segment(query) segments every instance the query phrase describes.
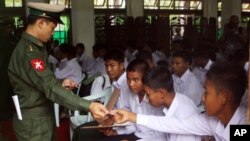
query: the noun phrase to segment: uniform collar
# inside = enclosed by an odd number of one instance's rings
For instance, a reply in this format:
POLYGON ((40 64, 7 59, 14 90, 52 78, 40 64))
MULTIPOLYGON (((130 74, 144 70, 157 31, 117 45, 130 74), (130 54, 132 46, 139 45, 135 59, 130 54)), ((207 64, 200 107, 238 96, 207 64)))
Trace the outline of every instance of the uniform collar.
POLYGON ((44 45, 42 42, 35 37, 31 35, 26 32, 24 32, 22 36, 24 38, 27 40, 31 41, 33 43, 39 47, 41 47, 41 49, 44 45))

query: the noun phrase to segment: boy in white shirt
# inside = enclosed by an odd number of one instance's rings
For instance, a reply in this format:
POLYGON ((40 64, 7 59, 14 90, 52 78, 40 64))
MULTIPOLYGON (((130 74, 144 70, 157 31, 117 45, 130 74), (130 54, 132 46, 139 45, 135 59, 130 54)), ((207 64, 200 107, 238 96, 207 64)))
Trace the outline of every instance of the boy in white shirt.
POLYGON ((200 82, 202 86, 204 85, 205 81, 205 76, 207 72, 210 68, 213 63, 210 59, 209 52, 211 52, 207 49, 201 48, 203 49, 195 49, 192 55, 193 57, 193 61, 194 67, 192 71, 193 73, 200 82))
MULTIPOLYGON (((141 60, 135 59, 135 60, 131 61, 128 66, 126 71, 127 75, 127 82, 128 86, 127 88, 127 92, 122 95, 121 94, 122 99, 126 100, 122 108, 139 114, 164 116, 163 110, 163 107, 155 107, 153 106, 149 103, 144 90, 143 91, 143 86, 142 79, 143 75, 149 70, 149 66, 146 62, 141 60)), ((110 137, 103 137, 97 141, 107 141, 111 140, 113 141, 128 140, 135 140, 139 139, 144 140, 150 140, 154 138, 158 138, 158 141, 163 140, 165 140, 165 134, 160 132, 155 131, 146 127, 135 124, 129 126, 117 128, 109 128, 104 131, 104 135, 108 136, 110 137)))
POLYGON ((199 106, 201 105, 201 98, 204 91, 204 89, 203 87, 199 81, 189 69, 189 67, 191 62, 191 58, 187 52, 185 51, 178 51, 173 54, 172 63, 172 67, 173 75, 172 75, 174 83, 174 88, 175 92, 181 93, 184 94, 193 100, 196 105, 199 106))
MULTIPOLYGON (((230 125, 247 124, 246 108, 239 106, 247 85, 246 75, 243 69, 235 66, 234 64, 226 62, 219 63, 215 63, 210 69, 206 75, 205 92, 203 96, 203 100, 206 111, 206 113, 204 114, 190 116, 189 118, 183 119, 178 118, 174 117, 162 117, 142 115, 137 114, 123 110, 119 110, 115 111, 117 113, 116 120, 117 123, 121 123, 125 121, 130 121, 135 122, 138 124, 143 125, 152 129, 169 133, 181 134, 192 135, 206 135, 213 136, 216 141, 230 141, 230 125)), ((154 97, 148 97, 153 102, 151 103, 155 102, 154 97)))

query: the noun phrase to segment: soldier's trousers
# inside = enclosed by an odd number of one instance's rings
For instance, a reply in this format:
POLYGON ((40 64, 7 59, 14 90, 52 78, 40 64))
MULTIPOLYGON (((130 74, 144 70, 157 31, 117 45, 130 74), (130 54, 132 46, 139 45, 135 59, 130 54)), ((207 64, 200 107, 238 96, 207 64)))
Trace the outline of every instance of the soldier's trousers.
POLYGON ((47 108, 43 108, 41 109, 37 109, 34 111, 33 109, 32 111, 22 110, 22 112, 23 120, 19 120, 17 119, 17 115, 14 115, 13 120, 13 126, 16 137, 18 141, 54 141, 55 139, 55 121, 53 111, 47 109, 47 108))

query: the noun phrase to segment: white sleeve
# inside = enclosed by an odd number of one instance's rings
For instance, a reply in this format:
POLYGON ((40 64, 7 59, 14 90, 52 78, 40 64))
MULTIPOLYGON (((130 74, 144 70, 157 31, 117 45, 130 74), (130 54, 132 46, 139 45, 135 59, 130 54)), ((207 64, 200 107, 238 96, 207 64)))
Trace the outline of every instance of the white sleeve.
POLYGON ((137 114, 137 124, 142 125, 157 131, 168 133, 180 134, 191 135, 201 135, 199 136, 206 135, 212 135, 212 133, 207 120, 208 120, 205 116, 204 114, 199 115, 195 115, 191 116, 190 117, 185 119, 181 119, 176 117, 154 116, 144 115, 137 114))
POLYGON ((104 79, 102 78, 104 77, 100 76, 96 78, 92 84, 90 95, 92 95, 97 94, 103 91, 102 84, 103 86, 103 80, 100 79, 104 79))

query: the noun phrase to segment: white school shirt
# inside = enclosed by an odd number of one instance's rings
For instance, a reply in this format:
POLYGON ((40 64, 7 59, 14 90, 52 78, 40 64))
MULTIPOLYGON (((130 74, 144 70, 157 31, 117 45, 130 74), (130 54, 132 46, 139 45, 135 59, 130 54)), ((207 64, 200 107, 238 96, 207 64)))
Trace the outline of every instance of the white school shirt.
POLYGON ((176 92, 187 95, 188 97, 192 99, 194 103, 198 106, 201 104, 201 99, 204 92, 204 88, 200 83, 199 81, 189 69, 187 69, 185 73, 180 77, 174 74, 172 75, 174 83, 174 88, 175 92, 176 92))
POLYGON ((118 98, 116 103, 114 107, 115 109, 119 109, 123 107, 124 107, 125 101, 126 103, 126 98, 123 98, 123 97, 127 92, 128 94, 128 87, 127 83, 126 72, 124 72, 118 79, 117 81, 113 81, 112 84, 114 87, 120 89, 120 96, 118 98))
POLYGON ((68 78, 76 82, 76 83, 80 83, 82 81, 83 77, 82 71, 81 67, 77 61, 77 59, 75 58, 70 59, 72 60, 68 60, 68 61, 63 68, 59 69, 61 68, 56 68, 55 73, 56 78, 59 79, 64 79, 68 78))
MULTIPOLYGON (((93 95, 101 93, 102 91, 111 87, 112 86, 108 75, 102 75, 104 76, 100 76, 96 78, 95 79, 92 84, 90 95, 93 95)), ((100 101, 104 101, 104 98, 101 98, 100 101)))
POLYGON ((152 55, 153 61, 155 65, 156 65, 158 61, 163 60, 168 62, 168 58, 167 57, 163 52, 157 50, 153 52, 152 55))
POLYGON ((56 65, 60 63, 59 62, 54 56, 50 54, 48 57, 48 60, 50 67, 52 70, 54 72, 56 68, 56 65))
POLYGON ((151 128, 157 130, 170 133, 181 134, 206 136, 207 135, 212 136, 214 137, 216 141, 230 141, 230 125, 234 125, 247 124, 247 118, 246 111, 247 111, 245 107, 239 106, 237 109, 229 122, 226 127, 219 121, 217 117, 208 116, 205 114, 195 115, 188 118, 184 119, 173 117, 159 117, 155 116, 137 115, 137 124, 143 125, 151 128))
MULTIPOLYGON (((191 116, 200 114, 196 106, 191 99, 184 95, 179 93, 176 93, 174 98, 169 108, 164 108, 163 111, 165 115, 166 116, 156 116, 154 115, 155 118, 151 118, 152 122, 147 123, 146 127, 150 128, 157 131, 164 132, 165 134, 165 140, 170 141, 198 141, 202 140, 200 136, 192 135, 174 134, 171 134, 165 131, 165 122, 168 122, 167 118, 184 119, 191 116), (160 121, 156 118, 161 118, 161 120, 160 121)), ((141 125, 145 125, 143 124, 141 124, 140 117, 137 118, 137 123, 141 125)), ((142 114, 137 114, 137 116, 140 115, 142 114)), ((143 116, 147 117, 146 115, 143 116)))
POLYGON ((98 73, 103 74, 101 75, 107 74, 106 71, 105 67, 105 63, 103 59, 104 58, 99 57, 97 58, 93 61, 93 68, 91 72, 91 74, 95 74, 98 73))
POLYGON ((209 60, 205 66, 204 68, 200 67, 194 67, 193 72, 192 70, 193 73, 203 86, 205 84, 206 74, 207 72, 210 68, 213 63, 209 58, 209 60))
POLYGON ((89 57, 85 54, 83 53, 79 59, 78 57, 78 61, 82 68, 82 72, 86 72, 88 74, 93 74, 93 71, 94 59, 93 59, 89 57))
POLYGON ((128 49, 126 49, 125 54, 125 56, 128 62, 129 63, 136 58, 136 54, 138 53, 138 50, 134 50, 131 54, 128 49))
MULTIPOLYGON (((160 108, 154 107, 149 103, 147 98, 145 94, 144 97, 140 104, 139 99, 139 98, 138 94, 135 94, 128 88, 127 92, 123 97, 126 102, 122 108, 130 111, 135 113, 149 115, 163 116, 164 114, 162 110, 163 110, 163 107, 158 107, 160 108)), ((135 124, 133 124, 129 126, 118 128, 116 128, 116 130, 119 135, 122 134, 127 134, 134 133, 137 137, 142 139, 143 140, 149 139, 156 138, 160 141, 165 139, 165 133, 156 131, 151 129, 144 126, 138 125, 134 123, 135 124)))

